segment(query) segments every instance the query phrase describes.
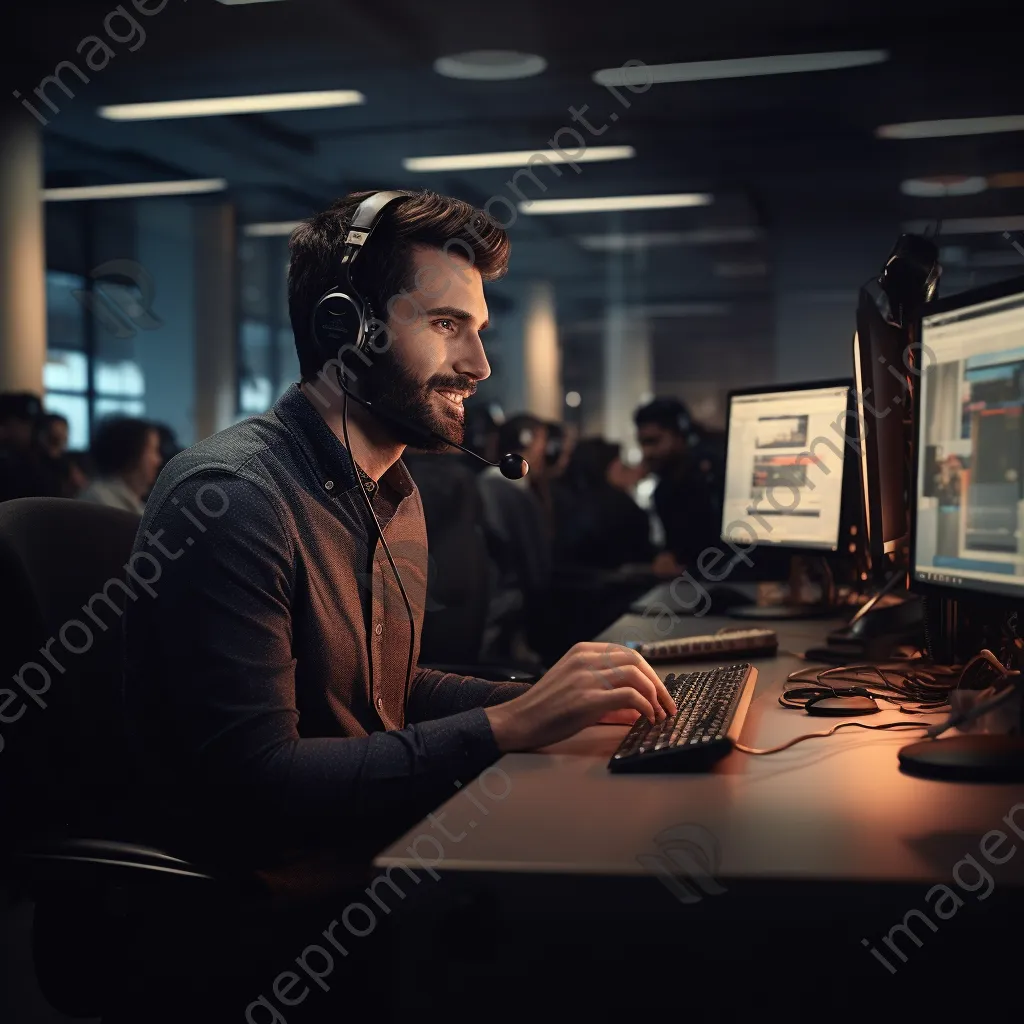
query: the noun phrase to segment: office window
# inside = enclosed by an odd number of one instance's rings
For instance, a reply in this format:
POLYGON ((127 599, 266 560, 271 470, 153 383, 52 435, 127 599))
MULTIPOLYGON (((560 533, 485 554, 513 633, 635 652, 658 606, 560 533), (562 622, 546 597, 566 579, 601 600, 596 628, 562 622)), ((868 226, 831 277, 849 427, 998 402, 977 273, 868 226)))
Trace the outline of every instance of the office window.
POLYGON ((136 334, 130 323, 138 302, 136 289, 107 282, 90 291, 84 277, 48 270, 46 277, 48 351, 44 372, 44 403, 46 410, 67 416, 69 426, 69 447, 76 450, 87 449, 96 423, 104 417, 114 415, 145 416, 145 376, 135 359, 131 340, 136 334))
POLYGON ((239 245, 239 271, 241 319, 238 338, 238 408, 241 416, 265 412, 298 376, 298 366, 287 308, 287 238, 244 238, 239 245))

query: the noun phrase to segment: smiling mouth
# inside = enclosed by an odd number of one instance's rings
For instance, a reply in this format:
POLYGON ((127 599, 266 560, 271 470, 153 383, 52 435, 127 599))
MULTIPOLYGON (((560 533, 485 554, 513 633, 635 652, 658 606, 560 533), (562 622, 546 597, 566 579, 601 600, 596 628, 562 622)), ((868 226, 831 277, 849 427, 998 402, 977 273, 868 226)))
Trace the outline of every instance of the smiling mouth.
POLYGON ((464 409, 463 402, 465 398, 470 396, 469 393, 457 391, 439 389, 435 389, 437 394, 439 395, 455 409, 457 410, 460 416, 464 415, 464 409))

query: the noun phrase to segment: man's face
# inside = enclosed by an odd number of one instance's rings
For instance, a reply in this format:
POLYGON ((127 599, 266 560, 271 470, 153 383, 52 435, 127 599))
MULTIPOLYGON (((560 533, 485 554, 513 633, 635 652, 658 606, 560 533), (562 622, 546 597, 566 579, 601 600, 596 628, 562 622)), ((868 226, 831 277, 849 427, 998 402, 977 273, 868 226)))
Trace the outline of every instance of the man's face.
POLYGON ((673 466, 686 451, 685 439, 677 432, 655 424, 644 424, 638 428, 638 441, 642 451, 644 462, 651 472, 662 474, 673 466))
MULTIPOLYGON (((481 275, 466 259, 428 247, 417 247, 413 254, 413 286, 392 303, 388 324, 390 347, 373 358, 368 374, 370 397, 381 406, 389 408, 406 419, 457 444, 464 443, 464 399, 474 394, 478 382, 491 373, 479 334, 489 325, 481 275)), ((388 424, 399 442, 438 451, 448 447, 441 441, 433 442, 388 424)), ((374 342, 380 348, 385 344, 383 332, 374 342)))

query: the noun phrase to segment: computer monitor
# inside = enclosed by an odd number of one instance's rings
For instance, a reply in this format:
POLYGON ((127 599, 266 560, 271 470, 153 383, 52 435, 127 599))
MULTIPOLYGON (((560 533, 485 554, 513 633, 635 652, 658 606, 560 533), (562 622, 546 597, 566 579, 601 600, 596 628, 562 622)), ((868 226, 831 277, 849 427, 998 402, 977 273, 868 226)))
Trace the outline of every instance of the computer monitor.
POLYGON ((863 506, 864 542, 873 572, 881 577, 909 540, 908 492, 910 475, 911 405, 908 378, 914 355, 909 330, 886 322, 867 289, 861 291, 853 347, 857 412, 859 465, 863 506))
POLYGON ((948 597, 976 594, 1024 602, 1024 277, 929 304, 921 314, 922 371, 915 420, 916 464, 912 508, 912 581, 916 589, 948 597))
POLYGON ((728 395, 726 464, 722 516, 722 538, 738 546, 764 545, 803 551, 835 552, 839 548, 844 494, 844 467, 848 448, 851 383, 850 379, 734 391, 728 395))

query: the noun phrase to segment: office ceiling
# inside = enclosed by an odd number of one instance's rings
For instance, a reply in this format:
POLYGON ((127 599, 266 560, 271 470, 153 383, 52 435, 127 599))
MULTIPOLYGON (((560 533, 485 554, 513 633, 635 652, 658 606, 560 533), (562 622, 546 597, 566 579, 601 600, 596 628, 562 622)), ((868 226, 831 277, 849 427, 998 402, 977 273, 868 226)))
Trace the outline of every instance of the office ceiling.
MULTIPOLYGON (((902 141, 875 138, 879 124, 926 119, 1024 114, 1024 73, 1009 3, 787 0, 783 3, 672 4, 638 0, 626 5, 528 0, 497 6, 466 2, 294 0, 234 5, 207 0, 170 0, 158 14, 138 18, 146 41, 109 42, 115 56, 85 84, 65 73, 75 97, 49 90, 60 108, 46 129, 46 184, 52 186, 193 177, 226 177, 243 222, 298 219, 352 188, 426 186, 484 203, 491 195, 517 199, 507 183, 515 169, 432 174, 404 172, 402 157, 502 150, 539 151, 586 104, 589 123, 608 126, 592 144, 634 146, 637 158, 538 173, 547 187, 542 198, 692 191, 712 192, 715 202, 702 208, 611 214, 519 217, 511 227, 514 270, 505 286, 541 275, 555 281, 569 358, 585 350, 609 285, 609 256, 580 237, 653 232, 657 244, 625 259, 627 296, 653 316, 656 337, 714 322, 704 333, 714 345, 738 330, 754 341, 771 337, 771 297, 781 239, 831 230, 852 235, 867 224, 888 226, 892 239, 906 220, 1024 215, 1024 132, 902 141), (590 78, 594 71, 638 60, 648 64, 855 49, 885 49, 888 62, 844 70, 657 85, 638 95, 623 91, 628 108, 590 78), (106 122, 95 114, 101 104, 331 88, 359 89, 366 105, 316 111, 128 123, 106 122), (478 49, 519 50, 546 58, 544 73, 517 81, 473 82, 440 77, 431 67, 438 56, 478 49), (1002 175, 1003 186, 963 197, 917 198, 901 194, 900 181, 921 175, 1002 175)), ((18 62, 4 70, 25 96, 89 35, 102 35, 112 0, 43 1, 19 7, 18 62)), ((951 237, 962 274, 972 274, 972 260, 1010 259, 1010 242, 993 233, 951 237)), ((662 365, 671 368, 673 347, 660 345, 662 365)), ((525 177, 520 183, 529 198, 542 196, 525 177)), ((508 205, 497 199, 492 211, 508 219, 508 205)), ((110 32, 130 36, 122 21, 110 32)))

